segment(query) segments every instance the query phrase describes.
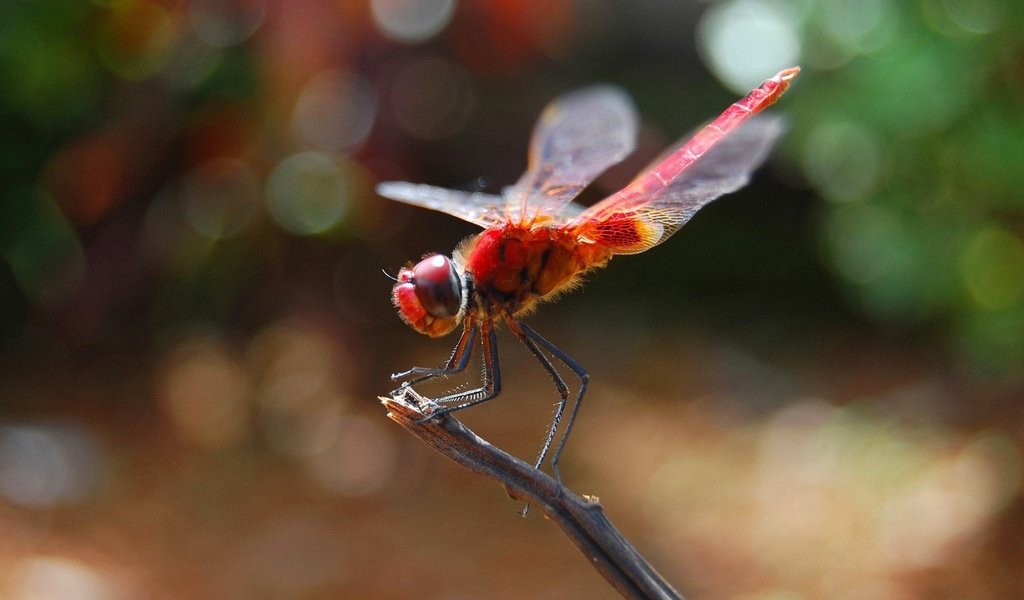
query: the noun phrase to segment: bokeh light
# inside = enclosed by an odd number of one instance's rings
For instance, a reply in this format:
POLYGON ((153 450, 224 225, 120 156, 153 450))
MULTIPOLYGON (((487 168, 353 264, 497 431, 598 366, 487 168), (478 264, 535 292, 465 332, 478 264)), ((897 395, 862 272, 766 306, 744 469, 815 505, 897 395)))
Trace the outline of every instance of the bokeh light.
POLYGON ((349 73, 338 71, 328 71, 315 76, 303 90, 295 107, 293 125, 296 137, 299 141, 316 150, 335 151, 354 148, 364 140, 372 128, 377 110, 375 95, 367 83, 360 78, 349 73))
POLYGON ((142 0, 111 3, 99 33, 98 50, 105 65, 116 75, 125 79, 138 80, 154 75, 166 65, 182 28, 180 19, 161 4, 142 0))
POLYGON ((131 157, 126 155, 126 149, 118 146, 119 140, 115 134, 94 134, 72 141, 58 152, 48 166, 47 173, 48 187, 65 214, 78 225, 89 225, 94 223, 110 210, 125 200, 129 192, 133 175, 131 157))
MULTIPOLYGON (((3 33, 5 42, 0 45, 0 81, 0 98, 30 121, 43 125, 56 120, 60 121, 88 116, 95 108, 102 92, 101 68, 88 60, 90 49, 87 41, 80 36, 68 35, 74 30, 65 22, 50 24, 45 31, 33 31, 31 18, 26 17, 20 20, 15 18, 7 20, 3 33)), ((82 7, 65 6, 68 18, 71 22, 82 7)), ((15 141, 13 135, 8 141, 15 141)))
POLYGON ((872 207, 851 207, 837 215, 829 232, 836 252, 835 258, 837 266, 848 279, 856 283, 865 284, 883 280, 890 281, 901 278, 896 274, 899 268, 899 261, 908 259, 893 250, 898 246, 897 240, 903 237, 900 224, 894 216, 885 211, 872 207))
POLYGON ((83 248, 71 225, 47 195, 37 190, 23 191, 24 197, 8 197, 10 214, 6 224, 10 227, 16 227, 20 234, 0 248, 5 262, 21 291, 33 301, 43 306, 59 305, 67 300, 85 280, 87 267, 83 248))
POLYGON ((99 572, 73 559, 55 556, 37 556, 16 563, 12 566, 7 584, 0 587, 5 597, 17 600, 28 600, 50 598, 60 598, 68 600, 114 600, 123 596, 129 590, 124 589, 99 572))
POLYGON ((873 191, 879 182, 883 162, 882 145, 875 134, 862 125, 852 122, 835 122, 820 124, 808 138, 803 150, 803 168, 810 180, 829 200, 848 201, 863 198, 873 191))
POLYGON ((993 310, 1004 309, 1020 304, 1024 301, 1024 242, 1005 229, 997 226, 989 226, 973 234, 964 246, 963 259, 963 274, 967 288, 974 300, 984 308, 993 310))
POLYGON ((250 224, 260 205, 261 192, 258 179, 253 169, 241 161, 230 159, 215 159, 199 165, 187 175, 181 186, 181 195, 187 222, 195 231, 209 238, 216 239, 238 235, 250 224))
POLYGON ((267 9, 265 0, 191 0, 188 4, 189 22, 196 33, 204 42, 216 47, 226 47, 240 43, 253 34, 263 22, 267 9))
POLYGON ((279 225, 289 232, 302 235, 322 233, 337 225, 349 211, 353 184, 350 171, 343 160, 325 153, 311 151, 295 154, 281 161, 273 170, 267 180, 266 201, 271 215, 279 225))
POLYGON ((408 43, 422 42, 435 36, 447 26, 455 10, 456 0, 369 0, 375 22, 383 34, 397 41, 408 43))
POLYGON ((318 427, 320 422, 334 422, 347 402, 345 392, 348 382, 354 375, 352 371, 353 366, 344 349, 333 339, 305 323, 284 321, 266 328, 251 343, 248 353, 250 362, 261 374, 259 403, 269 441, 281 451, 299 456, 308 453, 310 447, 319 448, 318 435, 310 435, 309 429, 318 427))
MULTIPOLYGON (((942 270, 942 266, 955 256, 956 247, 949 243, 960 236, 960 226, 939 220, 919 222, 910 216, 870 203, 843 206, 830 215, 826 229, 831 259, 849 283, 858 287, 863 309, 875 317, 891 320, 920 321, 939 313, 956 296, 959 277, 957 269, 942 270)), ((890 202, 899 203, 902 198, 892 197, 890 202)))
MULTIPOLYGON (((854 4, 837 0, 826 0, 819 9, 823 19, 822 24, 827 35, 843 49, 852 53, 869 54, 884 47, 896 35, 899 22, 898 14, 890 2, 883 0, 868 0, 854 4)), ((813 56, 807 58, 814 60, 813 56)))
POLYGON ((943 34, 958 37, 966 35, 984 35, 992 32, 1005 23, 1006 6, 1004 0, 943 0, 932 5, 923 5, 925 15, 931 26, 943 34))
POLYGON ((13 503, 33 507, 54 507, 82 501, 95 491, 103 479, 104 455, 90 432, 75 425, 18 425, 0 425, 0 496, 13 503))
POLYGON ((195 90, 214 77, 218 70, 224 68, 227 57, 226 49, 204 43, 198 43, 197 36, 194 32, 189 32, 188 38, 177 45, 160 74, 161 79, 171 87, 178 90, 195 90))
POLYGON ((159 400, 179 438, 184 444, 201 448, 216 448, 237 444, 245 438, 251 425, 251 399, 246 374, 239 359, 233 356, 222 341, 206 336, 197 336, 181 342, 164 358, 158 392, 159 400))
POLYGON ((744 93, 771 74, 781 69, 798 63, 801 50, 796 28, 799 22, 792 8, 783 3, 766 0, 729 0, 716 3, 707 10, 700 23, 700 48, 709 67, 729 88, 738 93, 744 93))
POLYGON ((326 489, 341 496, 361 496, 382 492, 392 477, 396 466, 397 452, 389 434, 379 421, 357 416, 347 416, 343 418, 322 422, 321 426, 326 426, 319 437, 318 447, 311 448, 305 457, 305 463, 311 477, 326 489))

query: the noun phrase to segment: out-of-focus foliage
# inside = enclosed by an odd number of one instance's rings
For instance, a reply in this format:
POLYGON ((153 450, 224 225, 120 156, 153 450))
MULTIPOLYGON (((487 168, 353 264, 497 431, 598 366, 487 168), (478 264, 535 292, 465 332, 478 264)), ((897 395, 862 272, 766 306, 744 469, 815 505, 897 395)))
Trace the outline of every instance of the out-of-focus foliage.
POLYGON ((857 305, 872 317, 898 323, 941 323, 974 364, 1006 373, 1024 366, 1024 27, 1024 6, 1001 0, 947 0, 921 2, 821 2, 807 5, 800 24, 805 43, 806 87, 791 98, 794 132, 791 149, 812 187, 829 203, 821 226, 828 257, 837 275, 846 282, 857 305))
POLYGON ((789 153, 815 191, 828 202, 820 227, 827 260, 850 292, 851 302, 871 318, 907 329, 923 325, 947 330, 949 343, 976 367, 998 373, 1014 372, 1024 365, 1024 108, 1024 7, 1005 0, 929 0, 918 2, 869 2, 735 0, 716 3, 703 18, 702 49, 715 73, 739 91, 754 70, 797 59, 805 68, 801 91, 786 100, 794 120, 789 153))

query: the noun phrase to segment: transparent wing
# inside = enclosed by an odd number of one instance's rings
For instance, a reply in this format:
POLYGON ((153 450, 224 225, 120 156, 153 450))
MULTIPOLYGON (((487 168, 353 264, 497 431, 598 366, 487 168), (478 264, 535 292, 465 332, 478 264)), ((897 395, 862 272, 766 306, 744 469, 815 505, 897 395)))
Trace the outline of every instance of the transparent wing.
POLYGON ((534 130, 531 140, 528 170, 507 193, 507 215, 510 222, 529 225, 541 218, 562 216, 563 220, 580 211, 568 206, 579 192, 610 166, 619 162, 634 149, 637 132, 637 112, 628 96, 618 88, 602 86, 580 90, 557 99, 544 110, 534 130))
POLYGON ((567 225, 581 238, 607 247, 617 254, 631 254, 644 251, 666 240, 691 218, 700 208, 722 195, 735 191, 748 183, 751 174, 765 159, 785 128, 782 118, 765 118, 751 121, 722 138, 690 164, 676 178, 665 181, 657 174, 661 165, 672 159, 689 141, 623 190, 584 211, 567 225))
POLYGON ((800 71, 799 67, 793 67, 779 72, 730 106, 711 122, 620 191, 583 212, 563 226, 582 240, 602 245, 618 255, 642 252, 664 241, 684 224, 703 206, 720 196, 742 187, 749 179, 750 174, 765 158, 784 128, 781 119, 749 120, 757 113, 777 101, 800 71))
POLYGON ((404 182, 382 182, 376 188, 376 192, 382 196, 409 204, 443 212, 486 228, 505 221, 505 200, 499 196, 477 192, 466 192, 420 184, 404 182))

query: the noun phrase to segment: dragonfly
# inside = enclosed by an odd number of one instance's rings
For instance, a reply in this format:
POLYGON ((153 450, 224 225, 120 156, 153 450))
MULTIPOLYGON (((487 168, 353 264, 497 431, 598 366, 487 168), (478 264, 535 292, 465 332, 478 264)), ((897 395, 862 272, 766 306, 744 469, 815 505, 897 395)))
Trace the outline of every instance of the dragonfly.
POLYGON ((411 393, 432 408, 423 421, 492 401, 503 390, 495 330, 502 322, 549 374, 560 398, 533 468, 542 469, 570 402, 570 389, 556 364, 573 372, 579 381, 564 428, 551 457, 551 472, 561 481, 558 464, 588 388, 589 374, 579 363, 522 321, 539 305, 578 287, 584 276, 606 265, 613 256, 641 253, 667 240, 704 205, 745 185, 785 129, 781 117, 753 116, 779 99, 800 70, 792 66, 767 79, 692 136, 671 147, 621 190, 587 208, 573 201, 600 174, 634 151, 638 125, 637 111, 628 96, 618 88, 602 85, 564 95, 545 108, 531 136, 527 172, 501 195, 453 190, 406 182, 382 182, 375 188, 379 196, 442 212, 480 226, 484 230, 462 241, 451 255, 429 254, 416 264, 408 262, 396 275, 391 297, 401 318, 417 332, 433 337, 445 336, 462 324, 462 332, 447 362, 436 368, 414 367, 391 376, 403 385, 393 393, 411 393), (415 392, 414 385, 464 372, 479 342, 482 365, 481 385, 428 398, 415 392))

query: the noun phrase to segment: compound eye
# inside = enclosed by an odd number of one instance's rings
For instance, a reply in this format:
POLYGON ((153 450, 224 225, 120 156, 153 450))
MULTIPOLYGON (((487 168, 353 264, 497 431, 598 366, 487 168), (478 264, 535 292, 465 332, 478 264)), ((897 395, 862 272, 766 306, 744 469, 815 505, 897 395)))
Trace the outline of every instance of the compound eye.
POLYGON ((442 255, 433 255, 423 260, 413 268, 416 295, 424 309, 431 315, 437 318, 449 318, 457 315, 461 307, 461 284, 451 260, 447 257, 442 255))

